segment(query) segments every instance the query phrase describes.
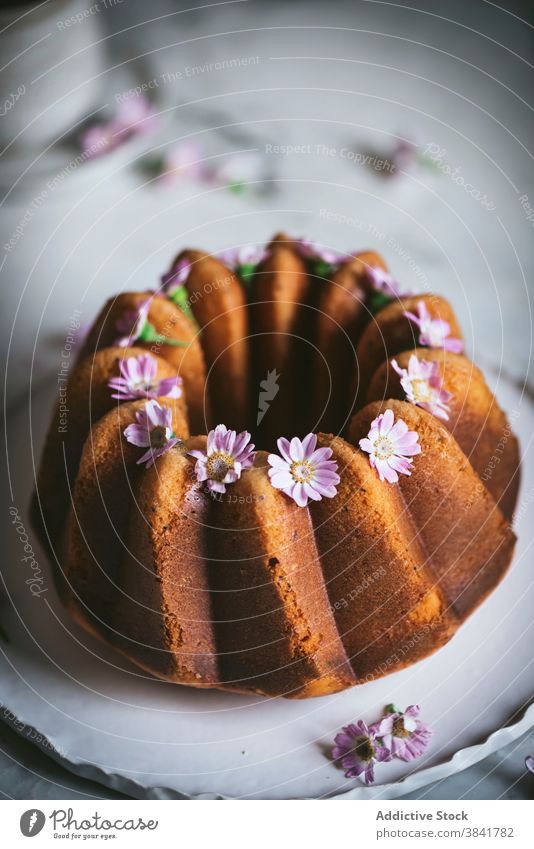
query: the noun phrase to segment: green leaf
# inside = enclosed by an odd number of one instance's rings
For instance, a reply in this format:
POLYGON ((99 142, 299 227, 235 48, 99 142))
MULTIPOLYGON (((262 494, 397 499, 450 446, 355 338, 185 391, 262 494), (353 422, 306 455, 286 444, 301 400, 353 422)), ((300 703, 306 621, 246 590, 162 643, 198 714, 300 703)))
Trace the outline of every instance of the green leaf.
POLYGON ((400 713, 400 712, 397 708, 392 702, 385 707, 385 713, 388 714, 400 713))
POLYGON ((227 187, 232 193, 237 194, 242 194, 246 190, 246 186, 243 182, 235 181, 230 183, 229 183, 227 187))
POLYGON ((421 153, 418 153, 415 158, 417 163, 421 166, 429 169, 435 171, 440 171, 439 162, 435 161, 429 157, 421 153))
POLYGON ((153 325, 148 320, 143 327, 139 335, 140 340, 150 343, 163 344, 176 347, 186 347, 191 343, 184 341, 176 340, 165 336, 157 332, 153 325))
POLYGON ((236 272, 242 281, 245 287, 249 289, 254 275, 258 265, 249 263, 237 267, 236 272))
POLYGON ((170 298, 180 309, 186 316, 196 324, 193 313, 191 309, 188 292, 185 285, 180 285, 174 290, 170 296, 170 298))
POLYGON ((370 293, 368 305, 373 315, 374 314, 386 306, 393 302, 393 298, 392 298, 383 292, 376 290, 374 290, 370 293))
POLYGON ((316 276, 324 278, 329 278, 332 274, 334 268, 331 264, 320 259, 318 259, 313 261, 311 269, 313 274, 316 276))

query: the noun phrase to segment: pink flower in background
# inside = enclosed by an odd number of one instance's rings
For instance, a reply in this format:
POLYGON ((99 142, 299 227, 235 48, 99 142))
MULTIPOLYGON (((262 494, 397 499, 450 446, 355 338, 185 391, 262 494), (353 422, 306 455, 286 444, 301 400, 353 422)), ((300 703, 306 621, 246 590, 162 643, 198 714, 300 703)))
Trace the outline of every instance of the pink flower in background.
POLYGON ((161 276, 161 281, 163 293, 169 297, 172 297, 176 289, 182 286, 186 281, 191 270, 191 264, 186 257, 181 257, 172 269, 161 276))
POLYGON ((388 174, 391 176, 396 176, 400 170, 408 170, 416 163, 418 150, 416 144, 405 139, 401 138, 396 140, 388 157, 392 167, 388 174))
POLYGON ((148 99, 143 94, 135 96, 129 97, 121 102, 116 117, 112 122, 118 135, 125 134, 147 134, 153 131, 157 123, 157 119, 148 99))
POLYGON ((145 405, 144 409, 136 412, 136 423, 128 426, 124 431, 124 435, 127 441, 135 446, 149 448, 136 463, 138 464, 146 463, 146 468, 152 466, 156 458, 162 455, 178 444, 182 442, 172 431, 172 412, 170 408, 162 406, 155 400, 148 400, 145 405))
POLYGON ((261 157, 255 152, 246 152, 220 157, 212 161, 209 170, 209 177, 213 182, 224 185, 234 192, 241 192, 245 190, 248 183, 256 183, 262 179, 263 171, 263 165, 261 157))
POLYGON ((81 143, 82 151, 86 158, 92 159, 104 154, 117 147, 119 143, 118 139, 111 124, 97 124, 87 128, 82 134, 81 139, 81 143))
POLYGON ((527 769, 528 770, 532 773, 534 773, 534 756, 530 755, 525 758, 525 765, 527 769))
POLYGON ((148 323, 148 316, 151 298, 149 298, 139 304, 136 309, 126 311, 117 321, 115 326, 117 330, 121 335, 115 339, 114 344, 121 347, 130 347, 134 342, 142 337, 148 323))
POLYGON ((396 298, 400 296, 400 284, 387 272, 379 266, 367 266, 366 271, 367 276, 374 289, 392 298, 396 298))
POLYGON ((236 431, 227 429, 225 425, 220 424, 208 434, 206 452, 194 449, 188 453, 196 459, 195 470, 197 481, 202 482, 207 481, 207 487, 210 492, 226 493, 226 485, 233 483, 239 479, 243 470, 250 468, 253 464, 255 455, 254 445, 250 443, 251 435, 246 431, 237 434, 236 431))
POLYGON ((427 158, 419 152, 419 147, 417 143, 409 139, 398 136, 389 146, 380 150, 372 149, 364 153, 364 161, 374 173, 388 179, 402 176, 403 172, 414 171, 418 166, 428 166, 427 158))
POLYGON ((192 180, 208 184, 224 186, 234 193, 240 193, 246 190, 258 190, 263 176, 263 162, 257 152, 245 151, 230 155, 216 156, 207 156, 201 143, 191 140, 185 140, 169 147, 161 158, 145 160, 145 165, 152 176, 156 175, 159 182, 165 185, 174 185, 185 180, 192 180))
POLYGON ((303 259, 314 261, 319 260, 329 265, 338 265, 347 258, 347 254, 342 254, 331 249, 323 246, 319 243, 306 238, 297 238, 296 243, 299 251, 303 259))
POLYGON ((82 133, 81 140, 82 150, 86 158, 95 158, 116 148, 133 135, 142 135, 152 131, 156 123, 156 117, 148 100, 142 95, 129 97, 120 103, 116 115, 111 121, 95 124, 89 127, 82 133))
POLYGON ((295 437, 290 441, 282 437, 278 439, 277 445, 281 455, 269 454, 268 462, 271 467, 268 472, 271 483, 275 488, 280 489, 294 500, 300 508, 307 506, 309 498, 318 502, 324 497, 333 498, 337 493, 336 486, 341 482, 337 471, 337 461, 331 460, 332 450, 328 447, 316 449, 317 436, 311 432, 302 441, 295 437))
POLYGON ((354 724, 350 724, 342 728, 335 738, 335 745, 332 751, 332 759, 340 761, 345 770, 345 776, 349 778, 359 776, 363 774, 365 783, 369 784, 374 782, 374 766, 376 762, 387 762, 391 760, 391 753, 388 748, 379 741, 372 726, 368 728, 365 722, 361 720, 354 724))
POLYGON ((400 383, 406 393, 406 399, 431 413, 442 420, 449 420, 449 411, 448 402, 453 397, 452 393, 444 390, 437 362, 428 362, 424 359, 420 360, 413 353, 409 358, 408 369, 401 368, 395 359, 390 360, 393 368, 401 378, 400 383))
POLYGON ((235 270, 241 267, 252 266, 256 266, 266 258, 268 251, 264 246, 248 245, 226 249, 218 253, 217 256, 223 263, 232 269, 235 270))
POLYGON ((446 320, 432 318, 424 301, 418 301, 418 315, 405 310, 404 314, 408 319, 418 326, 420 331, 419 340, 419 345, 437 348, 443 348, 448 351, 456 353, 461 353, 463 349, 463 344, 461 340, 450 336, 451 329, 449 324, 446 320))
POLYGON ((392 409, 387 409, 384 413, 379 415, 372 423, 367 437, 360 440, 359 445, 361 449, 370 455, 369 460, 372 467, 376 469, 380 479, 393 483, 398 483, 398 473, 411 476, 412 456, 421 453, 421 448, 418 442, 419 437, 416 431, 409 431, 408 426, 401 418, 396 423, 392 409))
POLYGON ((404 712, 396 710, 393 705, 389 705, 383 718, 377 723, 371 726, 375 736, 381 739, 383 745, 390 751, 392 756, 405 761, 411 761, 421 756, 426 750, 433 733, 430 727, 418 719, 420 711, 419 705, 410 705, 404 712))
POLYGON ((154 398, 165 396, 172 398, 179 398, 182 394, 182 378, 178 376, 163 379, 158 381, 156 377, 157 369, 157 362, 155 358, 147 354, 136 357, 130 357, 119 362, 120 377, 112 377, 108 383, 109 388, 115 391, 112 397, 121 400, 129 400, 143 397, 154 398))
POLYGON ((207 180, 209 176, 209 171, 205 162, 203 148, 198 142, 188 140, 175 144, 168 149, 164 156, 160 177, 165 183, 172 184, 186 179, 195 180, 207 180))

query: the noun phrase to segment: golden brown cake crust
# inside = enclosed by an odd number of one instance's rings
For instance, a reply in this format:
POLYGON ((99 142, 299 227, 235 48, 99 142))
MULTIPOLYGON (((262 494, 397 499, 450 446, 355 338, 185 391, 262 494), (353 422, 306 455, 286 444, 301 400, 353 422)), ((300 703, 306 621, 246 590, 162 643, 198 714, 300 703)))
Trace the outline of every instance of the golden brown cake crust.
POLYGON ((355 682, 329 608, 320 569, 313 531, 308 511, 300 509, 284 495, 271 486, 267 473, 265 452, 258 452, 254 469, 246 471, 227 493, 215 502, 211 515, 211 535, 212 561, 211 584, 222 680, 228 685, 274 695, 297 697, 328 694, 344 688, 355 682))
POLYGON ((369 288, 368 278, 368 267, 378 267, 387 271, 386 263, 380 255, 371 251, 364 251, 342 263, 329 279, 322 279, 317 300, 316 339, 317 352, 313 394, 314 428, 337 433, 344 431, 353 412, 354 398, 346 391, 348 374, 352 374, 357 367, 356 342, 370 316, 365 303, 369 288))
MULTIPOLYGON (((139 347, 124 348, 108 347, 97 351, 81 360, 74 369, 67 382, 66 395, 69 416, 63 420, 58 402, 50 424, 42 455, 33 507, 34 519, 39 529, 41 540, 46 546, 55 547, 62 532, 83 447, 92 425, 120 402, 112 397, 112 391, 108 385, 110 378, 120 376, 119 364, 121 360, 146 354, 145 350, 139 347), (46 527, 42 524, 41 515, 46 516, 46 527)), ((169 363, 160 357, 153 355, 156 362, 156 376, 158 380, 175 376, 176 371, 169 363)), ((185 394, 176 402, 187 418, 185 394)))
MULTIPOLYGON (((412 404, 389 399, 386 403, 371 403, 358 413, 351 422, 349 440, 355 446, 366 436, 374 419, 387 408, 406 423, 409 429, 418 432, 421 453, 414 458, 412 474, 408 476, 401 475, 395 490, 401 495, 412 518, 433 573, 447 603, 460 621, 464 620, 499 582, 509 566, 515 543, 515 535, 501 511, 450 433, 435 417, 412 404)), ((380 487, 384 493, 384 482, 378 482, 380 487)))
POLYGON ((369 384, 376 369, 384 360, 400 352, 418 347, 419 329, 403 314, 407 311, 417 314, 418 304, 423 301, 431 318, 449 322, 451 336, 461 339, 462 333, 453 309, 445 298, 432 294, 425 294, 420 296, 404 297, 380 310, 368 324, 361 337, 357 347, 358 370, 353 383, 354 394, 357 396, 360 407, 367 396, 369 384))
MULTIPOLYGON (((70 416, 65 440, 50 428, 39 479, 40 506, 55 540, 67 538, 59 559, 58 584, 63 598, 80 623, 149 672, 171 682, 250 693, 297 698, 326 695, 407 666, 441 647, 503 577, 512 557, 515 538, 508 522, 517 494, 518 447, 505 418, 479 372, 467 358, 440 350, 416 349, 415 356, 437 362, 444 388, 453 394, 447 423, 406 400, 390 358, 405 368, 420 334, 404 314, 424 302, 431 317, 449 321, 452 336, 462 337, 454 313, 446 300, 430 294, 399 299, 370 316, 377 303, 366 268, 387 267, 379 255, 365 251, 342 263, 327 281, 315 275, 317 263, 303 259, 302 243, 279 232, 251 281, 245 283, 215 258, 200 251, 181 252, 192 266, 185 284, 195 323, 168 298, 148 292, 123 293, 108 301, 96 321, 68 385, 70 416), (189 453, 207 451, 211 395, 217 420, 252 432, 257 448, 275 447, 275 439, 315 431, 318 412, 339 429, 352 408, 358 375, 360 412, 350 420, 348 440, 320 432, 317 445, 330 448, 340 477, 336 493, 302 507, 270 481, 266 452, 257 450, 253 468, 245 468, 223 493, 211 493, 202 480, 207 466, 189 453), (146 433, 124 434, 146 402, 113 399, 108 380, 119 373, 120 359, 148 351, 156 357, 158 379, 180 375, 185 382, 182 399, 158 398, 158 404, 172 408, 172 434, 182 439, 145 468, 146 433), (422 452, 414 457, 411 473, 394 485, 381 481, 359 445, 377 415, 387 409, 418 433, 422 452), (157 334, 186 342, 185 348, 143 341, 130 348, 116 347, 117 320, 150 297, 149 320, 157 334), (259 382, 275 369, 280 376, 280 391, 260 428, 256 428, 259 382), (309 340, 318 347, 334 378, 332 399, 319 372, 309 340), (188 438, 190 427, 201 435, 188 438), (67 473, 59 480, 66 457, 67 473)), ((169 438, 159 430, 154 440, 169 438)))
POLYGON ((174 450, 158 458, 154 466, 141 476, 135 493, 136 508, 131 514, 127 537, 128 543, 118 568, 118 584, 122 590, 115 604, 114 621, 118 645, 130 657, 163 677, 193 686, 210 687, 219 685, 218 661, 214 630, 206 537, 210 499, 195 479, 191 460, 184 454, 195 441, 187 441, 182 451, 174 450))
MULTIPOLYGON (((125 427, 136 422, 136 412, 145 408, 145 402, 141 400, 122 404, 111 410, 93 426, 84 446, 74 489, 72 506, 68 522, 66 556, 63 571, 68 590, 76 607, 98 632, 106 634, 114 641, 114 609, 118 594, 117 573, 126 544, 130 515, 140 520, 134 496, 136 482, 145 470, 138 464, 140 449, 123 438, 125 427)), ((176 434, 187 436, 188 425, 178 402, 166 397, 158 399, 159 403, 171 408, 173 429, 176 434)))
POLYGON ((121 334, 117 332, 116 325, 126 312, 136 309, 149 298, 150 304, 148 318, 157 332, 166 337, 185 343, 185 347, 179 347, 136 340, 135 345, 167 360, 184 381, 185 391, 188 402, 191 427, 198 432, 206 429, 211 419, 208 399, 205 392, 206 368, 197 330, 187 316, 168 298, 147 291, 121 293, 107 301, 97 318, 82 349, 81 358, 88 356, 101 348, 113 346, 121 334))
POLYGON ((257 395, 260 383, 274 369, 279 376, 279 390, 257 433, 261 446, 265 448, 274 447, 276 438, 291 426, 299 432, 306 429, 306 420, 309 407, 309 381, 304 366, 313 355, 313 349, 307 341, 312 336, 310 327, 313 317, 309 309, 310 283, 306 266, 292 242, 286 234, 281 233, 276 235, 268 247, 268 255, 259 266, 251 284, 251 325, 253 340, 255 405, 254 418, 257 410, 257 395))
MULTIPOLYGON (((449 418, 442 423, 452 434, 506 517, 510 520, 514 512, 519 486, 519 447, 506 416, 488 387, 481 371, 464 355, 437 349, 420 348, 398 354, 395 358, 400 368, 407 369, 410 358, 414 354, 418 359, 437 363, 443 388, 453 395, 448 402, 449 418)), ((387 398, 405 399, 405 393, 400 382, 400 377, 389 361, 383 363, 374 374, 367 395, 367 401, 381 400, 387 398)))
POLYGON ((245 428, 248 420, 247 402, 249 385, 248 365, 249 361, 249 332, 245 293, 241 284, 235 274, 217 258, 197 250, 189 249, 180 253, 175 260, 174 265, 181 259, 186 259, 192 265, 185 284, 188 293, 190 306, 200 329, 200 340, 204 353, 207 369, 207 390, 211 399, 214 423, 225 420, 228 426, 238 430, 245 428))
POLYGON ((310 505, 325 583, 338 630, 359 683, 363 683, 406 666, 432 652, 449 639, 458 624, 454 609, 449 608, 430 568, 411 513, 407 508, 399 488, 379 481, 366 456, 340 438, 320 434, 319 445, 330 447, 338 464, 341 480, 336 498, 331 502, 326 499, 310 505))

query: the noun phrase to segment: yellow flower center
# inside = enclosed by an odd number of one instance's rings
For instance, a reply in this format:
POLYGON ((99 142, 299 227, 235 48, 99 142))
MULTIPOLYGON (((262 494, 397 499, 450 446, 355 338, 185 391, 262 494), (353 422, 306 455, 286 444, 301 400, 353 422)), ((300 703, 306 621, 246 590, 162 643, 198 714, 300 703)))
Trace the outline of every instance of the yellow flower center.
POLYGON ((374 454, 380 460, 386 460, 395 454, 394 446, 390 439, 384 436, 379 436, 373 444, 374 454))
POLYGON ((371 740, 367 737, 362 737, 357 739, 356 743, 353 750, 360 760, 367 762, 373 758, 375 754, 375 750, 371 740))
POLYGON ((150 443, 151 448, 159 448, 163 446, 167 442, 166 428, 163 426, 156 426, 151 430, 149 435, 150 443))
POLYGON ((223 481, 227 473, 234 465, 234 458, 228 453, 222 451, 212 452, 207 461, 207 470, 209 479, 221 482, 223 481))
POLYGON ((140 380, 132 382, 132 387, 134 390, 141 391, 147 393, 155 389, 157 383, 149 381, 150 380, 140 379, 140 380))
POLYGON ((290 467, 290 473, 295 481, 299 483, 307 482, 313 478, 314 474, 314 466, 307 460, 299 460, 297 461, 293 461, 290 467))
POLYGON ((427 381, 423 379, 415 379, 411 381, 412 390, 415 400, 421 402, 428 402, 432 399, 432 394, 431 389, 427 381))
POLYGON ((410 732, 405 729, 403 718, 399 717, 393 721, 392 732, 393 736, 401 738, 405 738, 410 736, 410 732))

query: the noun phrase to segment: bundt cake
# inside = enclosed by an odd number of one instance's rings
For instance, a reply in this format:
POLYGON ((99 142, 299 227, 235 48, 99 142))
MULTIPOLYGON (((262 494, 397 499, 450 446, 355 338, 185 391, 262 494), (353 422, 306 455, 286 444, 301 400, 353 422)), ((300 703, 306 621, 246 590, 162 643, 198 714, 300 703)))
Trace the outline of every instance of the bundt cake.
POLYGON ((214 257, 193 249, 180 252, 154 292, 121 293, 109 300, 94 323, 67 384, 69 420, 54 415, 45 444, 32 507, 34 521, 54 563, 58 588, 66 605, 81 624, 154 675, 177 683, 267 695, 301 698, 329 694, 403 668, 439 649, 501 580, 511 560, 515 539, 510 523, 518 492, 519 462, 517 440, 478 368, 464 355, 461 329, 447 300, 431 294, 402 294, 381 256, 369 251, 343 256, 308 241, 279 234, 264 248, 239 248, 214 257))

